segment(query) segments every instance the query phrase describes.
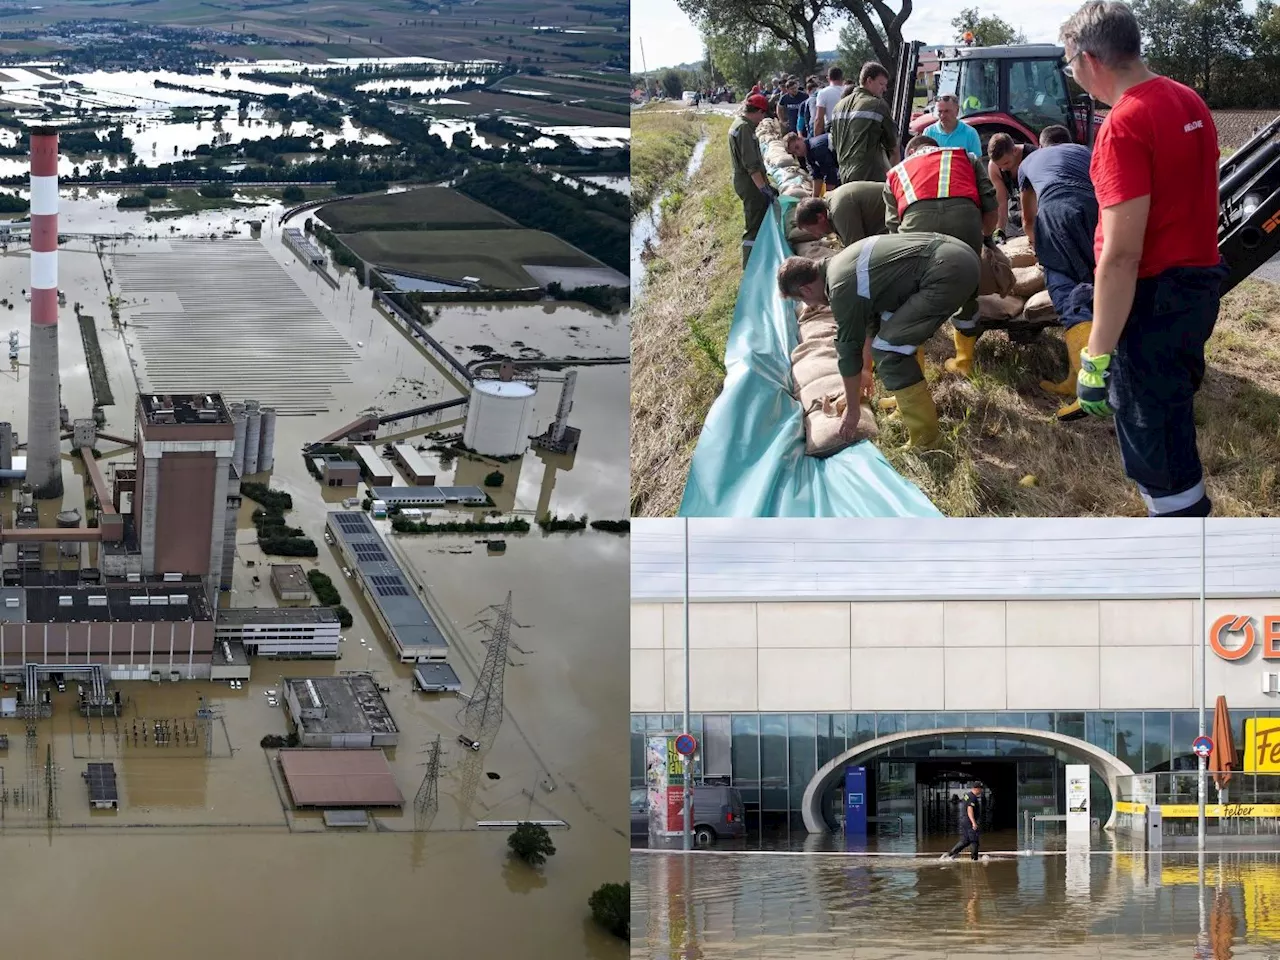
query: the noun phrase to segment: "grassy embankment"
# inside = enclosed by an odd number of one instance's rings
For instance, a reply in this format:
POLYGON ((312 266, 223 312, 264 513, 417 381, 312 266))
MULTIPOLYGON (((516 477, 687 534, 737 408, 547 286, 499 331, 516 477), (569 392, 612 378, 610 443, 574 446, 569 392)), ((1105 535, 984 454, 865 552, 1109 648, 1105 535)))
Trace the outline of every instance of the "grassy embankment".
MULTIPOLYGON (((953 351, 949 325, 926 345, 928 375, 943 424, 945 449, 923 456, 895 451, 907 438, 897 420, 880 417, 880 445, 899 472, 915 482, 949 516, 1004 516, 1143 515, 1145 506, 1122 470, 1112 424, 1094 420, 1059 425, 1052 415, 1060 401, 1039 389, 1038 380, 1065 376, 1066 357, 1060 334, 1051 332, 1032 345, 1014 345, 1001 333, 989 333, 979 342, 977 372, 971 381, 944 374, 941 364, 953 351)), ((634 316, 632 382, 632 515, 671 515, 677 510, 694 444, 724 376, 720 365, 740 275, 738 237, 741 214, 728 182, 728 159, 723 137, 713 135, 703 167, 664 223, 662 255, 650 265, 654 278, 634 316)), ((1225 298, 1208 352, 1208 372, 1196 405, 1200 449, 1217 515, 1280 515, 1280 312, 1273 284, 1249 280, 1225 298)), ((723 129, 722 118, 703 118, 723 129)))
POLYGON ((679 504, 692 453, 707 412, 719 391, 724 374, 723 357, 741 275, 742 205, 733 192, 726 136, 730 118, 720 115, 645 110, 633 114, 633 201, 642 187, 649 193, 645 206, 666 182, 682 175, 699 135, 705 130, 710 140, 700 171, 676 189, 664 207, 657 256, 649 262, 644 295, 633 307, 631 401, 632 515, 673 515, 679 504))

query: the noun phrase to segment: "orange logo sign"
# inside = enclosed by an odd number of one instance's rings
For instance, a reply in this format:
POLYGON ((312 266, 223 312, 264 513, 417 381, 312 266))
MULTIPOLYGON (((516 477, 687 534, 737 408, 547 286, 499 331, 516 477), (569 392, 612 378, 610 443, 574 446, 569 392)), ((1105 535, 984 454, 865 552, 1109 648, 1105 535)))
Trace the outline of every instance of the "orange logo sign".
MULTIPOLYGON (((1209 631, 1209 644, 1219 658, 1230 661, 1240 660, 1246 656, 1258 645, 1259 633, 1252 617, 1242 615, 1228 614, 1216 619, 1209 631), (1238 644, 1227 645, 1228 639, 1238 635, 1238 644)), ((1269 660, 1280 660, 1280 616, 1269 616, 1262 619, 1261 641, 1263 658, 1269 660)))

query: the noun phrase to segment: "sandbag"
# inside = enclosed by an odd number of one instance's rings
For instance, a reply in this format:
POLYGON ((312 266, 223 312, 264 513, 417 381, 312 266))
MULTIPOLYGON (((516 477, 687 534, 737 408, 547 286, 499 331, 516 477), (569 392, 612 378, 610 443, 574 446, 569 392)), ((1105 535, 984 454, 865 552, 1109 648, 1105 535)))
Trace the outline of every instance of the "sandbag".
POLYGON ((782 129, 781 122, 775 117, 768 117, 760 122, 756 128, 756 135, 762 146, 766 141, 779 140, 782 135, 782 129))
POLYGON ((816 318, 799 324, 799 338, 801 342, 824 339, 834 342, 838 329, 836 323, 833 318, 816 318))
POLYGON ((796 255, 805 257, 815 260, 824 260, 834 256, 837 250, 830 242, 823 240, 814 240, 811 236, 806 234, 806 239, 792 245, 796 255))
POLYGON ((802 386, 797 385, 795 396, 805 411, 813 410, 815 401, 820 407, 825 397, 843 397, 844 393, 843 379, 834 368, 830 372, 810 381, 802 386))
POLYGON ((796 158, 787 153, 783 141, 775 140, 770 143, 764 152, 764 158, 767 165, 779 169, 792 169, 798 167, 796 158))
POLYGON ((1004 297, 993 295, 984 295, 977 298, 981 316, 987 319, 996 320, 1007 320, 1017 316, 1023 311, 1024 301, 1012 296, 1004 297))
POLYGON ((989 295, 1008 296, 1013 289, 1015 281, 1013 269, 1008 257, 999 247, 991 243, 986 243, 983 247, 981 259, 981 269, 979 291, 979 295, 989 295))
POLYGON ((792 375, 797 398, 805 386, 833 373, 838 374, 838 362, 834 339, 813 338, 802 342, 794 348, 791 355, 792 375))
POLYGON ((781 195, 791 197, 797 199, 803 199, 810 195, 810 190, 806 185, 797 183, 789 186, 784 187, 781 191, 781 195))
POLYGON ((1032 266, 1038 262, 1028 239, 1024 236, 1011 239, 1001 245, 1012 266, 1016 268, 1032 266))
POLYGON ((1045 277, 1043 267, 1038 264, 1032 266, 1013 268, 1013 273, 1015 280, 1012 291, 1012 295, 1024 300, 1046 289, 1045 277))
POLYGON ((1028 320, 1039 320, 1056 316, 1056 312, 1051 299, 1047 291, 1040 291, 1027 300, 1023 313, 1028 320))
POLYGON ((798 320, 802 324, 814 319, 834 319, 834 313, 829 305, 813 306, 806 304, 800 304, 798 308, 798 320))
POLYGON ((844 398, 842 394, 837 401, 829 402, 807 413, 805 417, 806 454, 815 457, 828 457, 856 443, 875 438, 878 434, 873 412, 865 403, 860 406, 860 421, 853 441, 842 440, 839 433, 844 411, 844 398))

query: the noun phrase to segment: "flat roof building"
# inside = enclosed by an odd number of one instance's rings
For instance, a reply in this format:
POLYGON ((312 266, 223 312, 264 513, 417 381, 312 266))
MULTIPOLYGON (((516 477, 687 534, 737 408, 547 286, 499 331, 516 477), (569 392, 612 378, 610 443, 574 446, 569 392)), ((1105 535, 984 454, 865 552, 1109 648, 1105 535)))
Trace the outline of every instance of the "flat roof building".
POLYGON ((390 485, 394 479, 394 474, 372 447, 366 444, 356 444, 353 448, 361 464, 364 479, 370 486, 381 485, 390 485))
POLYGON ((82 775, 87 782, 90 805, 96 809, 118 809, 119 797, 116 776, 113 763, 89 763, 86 770, 82 775))
POLYGON ((343 459, 335 454, 317 456, 313 458, 313 463, 324 485, 332 487, 358 486, 362 475, 360 463, 343 459))
POLYGON ((378 622, 395 647, 401 663, 447 659, 448 641, 399 565, 393 558, 370 518, 362 511, 335 511, 328 515, 327 527, 375 613, 378 622))
POLYGON ((372 495, 389 506, 404 507, 420 507, 443 506, 453 503, 465 505, 485 506, 490 503, 490 499, 483 489, 477 486, 450 486, 444 487, 427 485, 408 487, 383 486, 371 487, 372 495))
POLYGON ((285 707, 289 717, 296 727, 301 745, 305 747, 340 748, 370 748, 393 747, 398 743, 399 731, 373 679, 365 674, 349 674, 333 677, 287 678, 283 681, 285 707))
POLYGON ((410 482, 415 485, 434 485, 436 477, 434 470, 429 466, 419 452, 410 443, 398 443, 393 445, 393 456, 410 482))
POLYGON ((242 645, 250 656, 285 659, 335 659, 339 657, 340 624, 336 612, 330 607, 257 607, 219 609, 215 629, 216 641, 242 645))
POLYGON ((326 750, 281 749, 277 758, 294 806, 301 808, 379 807, 403 807, 404 799, 385 756, 381 751, 332 749, 326 750))
POLYGON ((416 665, 414 671, 414 677, 415 687, 422 692, 432 693, 441 692, 459 692, 462 687, 462 682, 450 664, 442 662, 429 662, 416 665))
POLYGON ((309 582, 303 567, 299 564, 270 564, 270 578, 273 590, 278 598, 283 601, 311 602, 312 596, 309 582))

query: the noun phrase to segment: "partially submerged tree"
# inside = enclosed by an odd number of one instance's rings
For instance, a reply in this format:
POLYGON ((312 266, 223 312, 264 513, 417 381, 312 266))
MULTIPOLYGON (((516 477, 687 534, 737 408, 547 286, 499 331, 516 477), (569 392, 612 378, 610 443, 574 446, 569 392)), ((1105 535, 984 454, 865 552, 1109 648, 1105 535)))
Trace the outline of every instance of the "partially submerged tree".
POLYGON ((528 865, 536 867, 544 863, 548 857, 555 854, 556 849, 545 826, 529 822, 520 822, 509 836, 508 845, 513 854, 528 865))

